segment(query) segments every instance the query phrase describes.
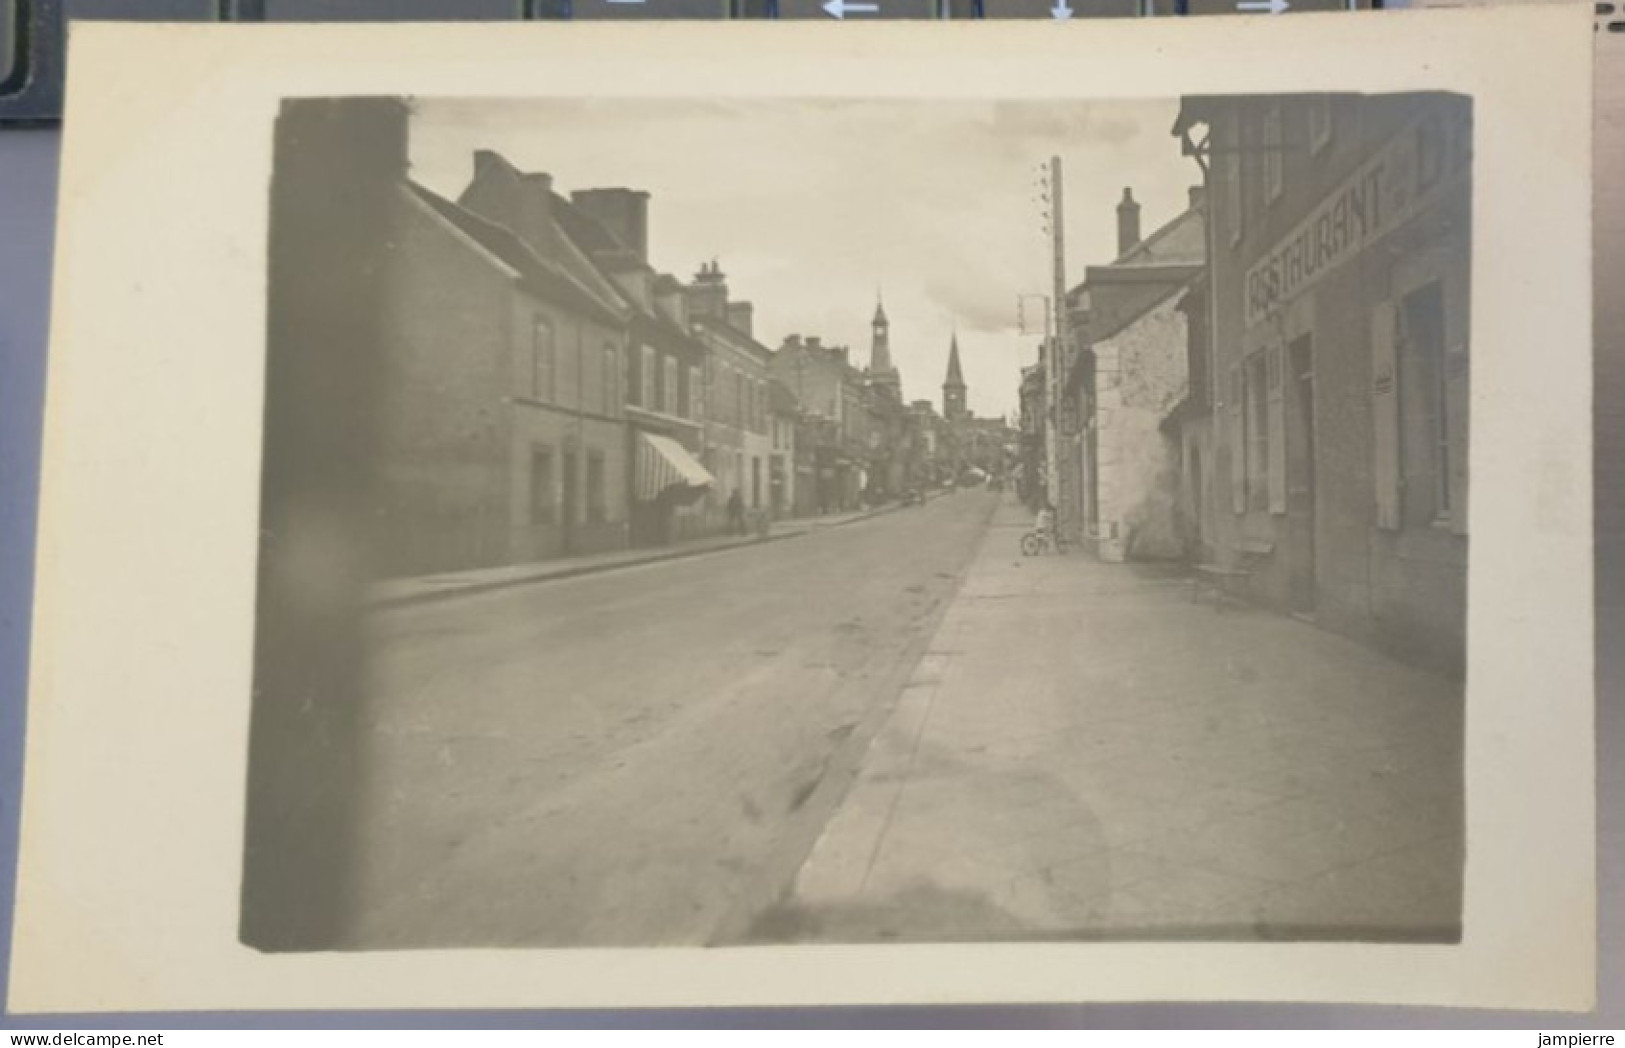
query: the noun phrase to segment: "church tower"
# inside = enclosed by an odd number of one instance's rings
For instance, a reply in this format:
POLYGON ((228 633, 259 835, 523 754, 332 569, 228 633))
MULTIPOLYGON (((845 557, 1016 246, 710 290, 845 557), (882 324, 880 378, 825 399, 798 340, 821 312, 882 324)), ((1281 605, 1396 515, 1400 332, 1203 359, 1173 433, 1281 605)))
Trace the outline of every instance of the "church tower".
POLYGON ((869 372, 871 385, 896 400, 901 399, 900 376, 891 359, 889 345, 889 322, 884 311, 883 304, 877 296, 877 306, 872 323, 872 340, 869 372))
POLYGON ((946 378, 943 384, 943 413, 945 418, 951 421, 956 421, 968 417, 966 406, 966 386, 963 379, 957 342, 957 331, 952 338, 946 378))

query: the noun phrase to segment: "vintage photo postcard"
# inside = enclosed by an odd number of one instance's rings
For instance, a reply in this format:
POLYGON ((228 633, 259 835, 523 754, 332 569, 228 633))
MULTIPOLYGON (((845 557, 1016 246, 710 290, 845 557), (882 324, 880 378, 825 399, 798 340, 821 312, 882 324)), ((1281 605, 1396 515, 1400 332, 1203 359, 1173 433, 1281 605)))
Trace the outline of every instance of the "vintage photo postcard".
POLYGON ((1567 7, 1118 25, 686 30, 583 26, 243 30, 79 27, 68 117, 12 1003, 26 1009, 724 1004, 1181 999, 1333 1000, 1584 1009, 1594 984, 1590 523, 1590 9, 1567 7), (171 52, 168 78, 132 97, 128 46, 171 52), (1510 55, 1541 76, 1504 82, 1510 55))

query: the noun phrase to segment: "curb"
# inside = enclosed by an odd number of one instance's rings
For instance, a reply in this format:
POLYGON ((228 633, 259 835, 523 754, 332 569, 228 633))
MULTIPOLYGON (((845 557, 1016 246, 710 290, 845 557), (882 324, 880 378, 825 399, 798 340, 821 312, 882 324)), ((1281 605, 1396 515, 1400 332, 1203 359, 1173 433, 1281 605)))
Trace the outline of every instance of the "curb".
POLYGON ((503 589, 539 584, 715 553, 726 552, 742 548, 804 536, 814 531, 849 525, 904 508, 901 503, 888 503, 869 512, 821 527, 813 524, 776 535, 759 536, 732 543, 702 548, 676 548, 633 559, 611 563, 562 567, 531 575, 449 587, 445 589, 363 601, 364 610, 394 608, 484 594, 503 589))
POLYGON ((392 608, 484 594, 503 589, 539 584, 657 563, 729 551, 804 536, 808 530, 793 530, 781 534, 748 538, 738 542, 702 548, 680 548, 633 559, 610 563, 564 567, 532 575, 457 586, 449 586, 445 589, 363 601, 364 610, 392 608))

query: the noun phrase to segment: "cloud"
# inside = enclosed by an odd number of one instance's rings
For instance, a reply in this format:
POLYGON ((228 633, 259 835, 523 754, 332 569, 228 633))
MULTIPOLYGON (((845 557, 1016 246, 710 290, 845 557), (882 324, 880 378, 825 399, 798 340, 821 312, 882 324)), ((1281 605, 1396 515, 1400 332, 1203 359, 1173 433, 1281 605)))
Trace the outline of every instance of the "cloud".
POLYGON ((952 331, 958 328, 972 405, 981 413, 1013 408, 1019 371, 1035 340, 1017 333, 1017 295, 1050 292, 1050 258, 1036 198, 1035 177, 1051 155, 1063 157, 1066 177, 1069 275, 1075 283, 1085 264, 1109 260, 1115 247, 1115 204, 1129 183, 1143 202, 1148 230, 1180 209, 1192 171, 1170 135, 1175 100, 1117 102, 773 100, 710 101, 613 99, 488 102, 429 100, 420 103, 414 116, 412 154, 415 177, 453 197, 467 184, 474 149, 495 148, 526 169, 552 172, 561 192, 601 185, 629 186, 650 191, 651 260, 685 280, 699 261, 720 258, 736 296, 754 301, 758 336, 771 344, 792 331, 850 344, 857 360, 866 362, 875 291, 881 285, 893 327, 893 352, 910 396, 937 396, 952 331))

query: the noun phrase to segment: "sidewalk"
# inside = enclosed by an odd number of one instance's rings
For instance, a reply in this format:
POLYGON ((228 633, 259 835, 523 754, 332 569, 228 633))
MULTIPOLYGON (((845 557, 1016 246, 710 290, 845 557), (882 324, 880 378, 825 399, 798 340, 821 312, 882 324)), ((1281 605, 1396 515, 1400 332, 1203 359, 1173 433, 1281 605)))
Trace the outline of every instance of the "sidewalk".
POLYGON ((878 507, 812 518, 796 518, 770 523, 767 534, 721 535, 681 542, 665 546, 637 548, 425 576, 383 580, 370 586, 367 603, 373 607, 392 606, 466 595, 520 585, 545 582, 640 565, 723 551, 748 545, 800 536, 811 531, 851 523, 899 508, 891 502, 878 507))
POLYGON ((1216 611, 1193 603, 1178 570, 1101 563, 1084 554, 1023 559, 1016 548, 1028 515, 1007 496, 952 607, 843 803, 800 871, 791 898, 757 922, 760 936, 848 941, 1013 938, 1294 938, 1452 940, 1458 935, 1462 854, 1462 689, 1312 626, 1262 610, 1216 611))

